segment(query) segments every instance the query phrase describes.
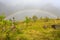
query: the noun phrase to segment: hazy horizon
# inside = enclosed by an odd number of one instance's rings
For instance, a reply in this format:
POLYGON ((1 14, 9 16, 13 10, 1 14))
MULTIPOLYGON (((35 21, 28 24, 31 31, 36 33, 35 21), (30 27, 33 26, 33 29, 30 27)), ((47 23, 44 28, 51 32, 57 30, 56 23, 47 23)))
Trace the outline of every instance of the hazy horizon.
MULTIPOLYGON (((20 11, 27 10, 28 8, 28 10, 32 9, 36 9, 46 11, 55 15, 59 17, 60 17, 60 7, 59 3, 60 5, 60 0, 0 0, 0 15, 3 13, 5 13, 6 16, 8 16, 20 11)), ((30 13, 28 12, 29 15, 33 14, 31 13, 33 12, 30 13)), ((41 14, 40 12, 39 16, 41 14)), ((23 15, 22 13, 21 17, 23 15)), ((27 15, 26 12, 25 14, 27 15)), ((44 16, 44 13, 43 14, 44 16)))

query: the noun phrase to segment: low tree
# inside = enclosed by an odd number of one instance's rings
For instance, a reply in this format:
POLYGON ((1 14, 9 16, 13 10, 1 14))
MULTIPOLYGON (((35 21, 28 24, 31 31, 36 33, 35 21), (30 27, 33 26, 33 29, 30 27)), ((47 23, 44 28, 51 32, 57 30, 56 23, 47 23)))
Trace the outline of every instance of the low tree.
POLYGON ((5 31, 5 19, 4 21, 5 15, 0 15, 0 24, 2 31, 1 32, 5 31))
POLYGON ((38 18, 37 16, 33 16, 32 19, 35 23, 36 22, 38 18))
POLYGON ((4 20, 5 16, 6 15, 0 15, 0 21, 4 20))
POLYGON ((60 20, 60 18, 58 16, 56 20, 60 20))
POLYGON ((12 25, 11 30, 14 30, 16 28, 15 17, 13 17, 12 20, 12 25))
POLYGON ((45 17, 44 21, 47 22, 49 21, 49 17, 45 17))
POLYGON ((42 20, 43 18, 41 15, 40 19, 42 20))
POLYGON ((28 22, 29 23, 31 19, 29 17, 25 17, 25 22, 27 27, 28 26, 28 22))

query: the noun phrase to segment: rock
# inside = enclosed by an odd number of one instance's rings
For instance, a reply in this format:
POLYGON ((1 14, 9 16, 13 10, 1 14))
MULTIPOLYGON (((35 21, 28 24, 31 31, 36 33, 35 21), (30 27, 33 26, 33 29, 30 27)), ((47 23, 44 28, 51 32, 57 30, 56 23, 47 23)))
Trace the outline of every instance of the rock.
POLYGON ((50 26, 55 29, 60 29, 60 25, 56 24, 50 26))

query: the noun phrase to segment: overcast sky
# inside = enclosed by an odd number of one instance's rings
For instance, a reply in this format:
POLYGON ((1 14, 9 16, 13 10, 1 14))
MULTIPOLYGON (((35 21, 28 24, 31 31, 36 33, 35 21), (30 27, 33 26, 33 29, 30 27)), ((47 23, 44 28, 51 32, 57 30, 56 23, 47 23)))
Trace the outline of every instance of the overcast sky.
POLYGON ((41 5, 47 3, 51 3, 55 5, 56 6, 60 6, 59 3, 60 5, 60 0, 0 0, 0 2, 1 2, 7 5, 8 6, 15 6, 19 4, 22 5, 22 4, 25 5, 30 5, 28 4, 33 5, 31 4, 37 5, 35 4, 41 5))
MULTIPOLYGON (((4 12, 7 14, 5 15, 10 15, 10 14, 15 12, 18 11, 22 10, 23 9, 34 9, 32 8, 37 9, 41 8, 44 10, 46 9, 43 9, 45 7, 43 6, 47 7, 46 5, 51 5, 49 6, 48 6, 47 11, 49 11, 50 9, 50 12, 52 12, 51 9, 48 8, 51 6, 53 8, 57 8, 58 11, 60 11, 60 0, 0 0, 0 14, 4 12), (48 10, 48 9, 49 9, 49 10, 48 10)), ((60 15, 59 12, 55 12, 55 14, 57 14, 59 16, 60 15)), ((54 9, 52 9, 53 11, 54 11, 54 9)), ((57 10, 55 10, 55 11, 56 11, 57 10)), ((53 13, 54 13, 54 12, 53 12, 53 13)))

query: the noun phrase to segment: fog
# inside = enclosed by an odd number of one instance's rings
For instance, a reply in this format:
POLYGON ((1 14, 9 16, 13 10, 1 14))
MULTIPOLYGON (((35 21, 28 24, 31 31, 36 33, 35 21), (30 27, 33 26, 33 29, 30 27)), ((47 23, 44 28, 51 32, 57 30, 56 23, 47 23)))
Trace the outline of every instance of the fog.
MULTIPOLYGON (((26 10, 29 9, 27 10, 34 9, 37 10, 35 9, 46 11, 55 15, 59 17, 60 15, 60 4, 59 6, 60 2, 59 0, 0 0, 0 15, 4 13, 5 13, 6 16, 8 17, 8 16, 20 11, 26 10)), ((30 11, 28 12, 31 16, 32 12, 30 14, 30 11)), ((23 15, 24 14, 20 15, 23 16, 23 15)), ((25 12, 25 14, 26 14, 26 13, 25 12)), ((40 14, 41 14, 41 13, 40 12, 40 14)), ((44 13, 43 14, 44 16, 44 13)))

